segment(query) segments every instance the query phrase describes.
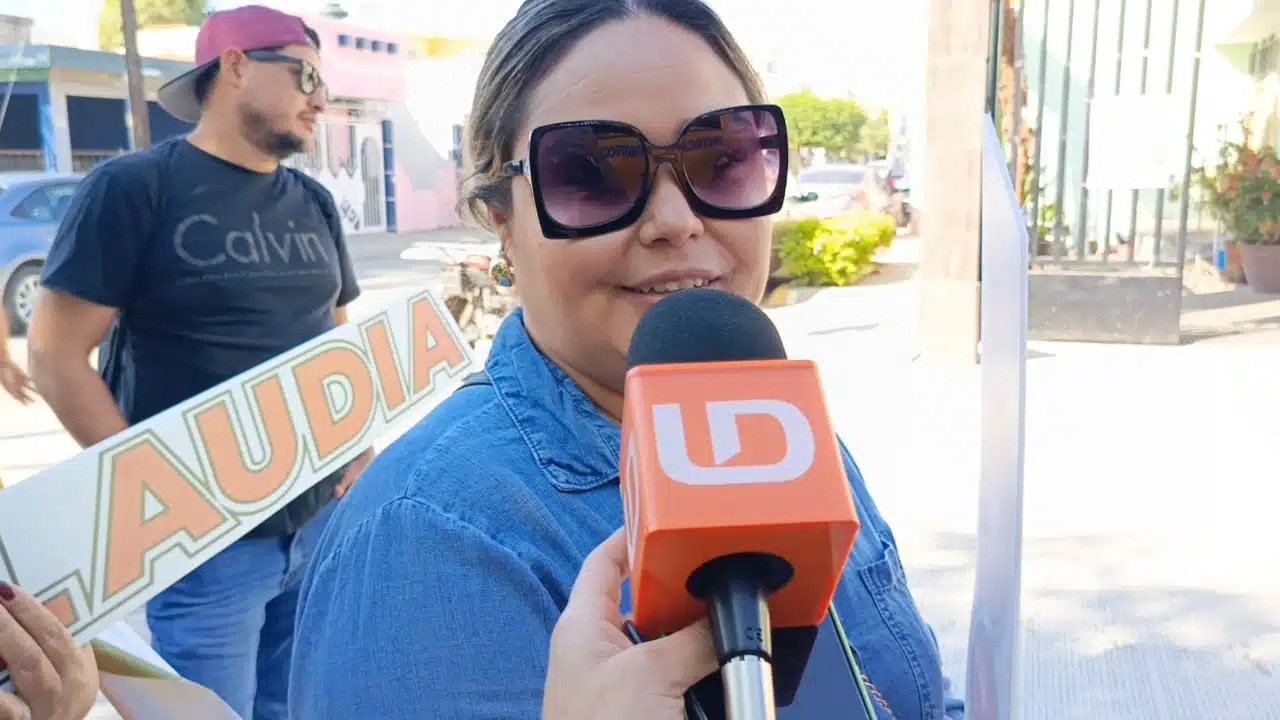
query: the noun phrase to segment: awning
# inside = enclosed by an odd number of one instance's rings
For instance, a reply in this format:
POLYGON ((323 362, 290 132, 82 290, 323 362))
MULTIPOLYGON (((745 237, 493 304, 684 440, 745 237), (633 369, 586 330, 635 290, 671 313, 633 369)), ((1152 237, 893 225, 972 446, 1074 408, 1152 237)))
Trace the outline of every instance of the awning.
POLYGON ((1249 15, 1217 41, 1218 46, 1243 44, 1250 45, 1260 42, 1273 35, 1280 35, 1280 0, 1257 0, 1249 15))

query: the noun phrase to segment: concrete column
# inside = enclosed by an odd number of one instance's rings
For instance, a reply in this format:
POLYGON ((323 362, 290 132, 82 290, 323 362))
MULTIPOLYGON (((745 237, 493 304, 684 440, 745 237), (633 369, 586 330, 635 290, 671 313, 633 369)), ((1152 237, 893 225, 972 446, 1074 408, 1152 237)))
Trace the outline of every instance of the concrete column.
POLYGON ((920 160, 926 194, 921 203, 920 324, 922 356, 929 361, 975 363, 979 333, 979 285, 981 161, 987 69, 990 0, 928 0, 928 49, 925 74, 925 141, 920 160))
POLYGON ((54 172, 70 173, 73 168, 72 153, 66 97, 66 92, 51 74, 48 84, 48 99, 47 103, 48 125, 42 123, 53 136, 46 140, 46 145, 52 144, 53 163, 47 163, 48 169, 54 172))

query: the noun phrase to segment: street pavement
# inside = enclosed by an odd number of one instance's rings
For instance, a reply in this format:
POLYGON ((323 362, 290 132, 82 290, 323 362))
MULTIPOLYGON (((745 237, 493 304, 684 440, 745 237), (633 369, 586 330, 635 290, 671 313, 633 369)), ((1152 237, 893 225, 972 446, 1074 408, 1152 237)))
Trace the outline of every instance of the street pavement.
MULTIPOLYGON (((1280 342, 1250 340, 1244 334, 1177 347, 1034 343, 1028 354, 1021 720, 1136 718, 1159 720, 1248 720, 1280 717, 1280 550, 1272 525, 1280 495, 1272 484, 1280 452, 1275 440, 1280 421, 1280 342)), ((856 457, 883 515, 893 526, 916 601, 937 632, 948 673, 962 691, 973 579, 980 442, 979 367, 939 367, 916 358, 917 290, 909 272, 919 241, 901 238, 883 275, 864 286, 821 291, 796 304, 770 310, 793 356, 813 358, 821 369, 835 425, 856 457)), ((43 407, 14 412, 8 403, 0 411, 0 475, 20 477, 75 451, 43 407)), ((358 251, 367 309, 380 298, 435 282, 439 268, 396 261, 405 240, 382 239, 358 251)), ((447 233, 410 240, 427 243, 447 233)))

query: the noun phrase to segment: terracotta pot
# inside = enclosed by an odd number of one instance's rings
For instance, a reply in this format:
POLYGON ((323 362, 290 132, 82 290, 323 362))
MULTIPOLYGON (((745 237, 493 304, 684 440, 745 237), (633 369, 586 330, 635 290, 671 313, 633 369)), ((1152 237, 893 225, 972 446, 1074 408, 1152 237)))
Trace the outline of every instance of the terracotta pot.
POLYGON ((1233 283, 1246 283, 1246 277, 1243 266, 1243 262, 1241 254, 1241 243, 1232 241, 1226 245, 1226 261, 1224 273, 1226 280, 1233 283))
POLYGON ((1241 243, 1240 248, 1243 268, 1250 288, 1257 292, 1267 294, 1280 294, 1280 245, 1267 245, 1245 244, 1241 243))

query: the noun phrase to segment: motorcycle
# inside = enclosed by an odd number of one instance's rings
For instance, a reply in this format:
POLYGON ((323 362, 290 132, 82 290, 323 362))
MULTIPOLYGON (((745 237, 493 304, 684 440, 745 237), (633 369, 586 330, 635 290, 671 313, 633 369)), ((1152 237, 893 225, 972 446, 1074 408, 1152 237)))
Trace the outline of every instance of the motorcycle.
POLYGON ((432 260, 444 265, 440 296, 470 345, 474 348, 481 342, 491 342, 504 318, 514 310, 518 304, 513 289, 500 287, 490 275, 490 269, 499 252, 499 244, 495 242, 476 243, 423 243, 400 253, 403 260, 432 260))

